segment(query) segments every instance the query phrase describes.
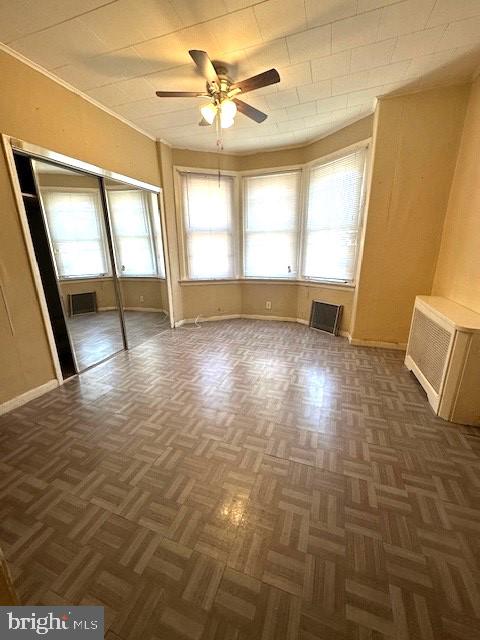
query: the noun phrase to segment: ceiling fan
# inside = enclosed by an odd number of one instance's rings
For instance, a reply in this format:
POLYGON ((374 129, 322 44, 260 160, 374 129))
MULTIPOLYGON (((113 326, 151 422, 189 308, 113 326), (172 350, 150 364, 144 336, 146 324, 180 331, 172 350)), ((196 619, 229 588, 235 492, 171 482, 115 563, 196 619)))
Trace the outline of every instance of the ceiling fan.
POLYGON ((200 108, 202 118, 199 123, 200 126, 209 126, 218 118, 221 128, 227 128, 233 125, 234 120, 237 110, 241 113, 258 123, 264 122, 268 115, 237 98, 238 95, 280 82, 280 77, 278 71, 272 68, 264 72, 239 82, 234 82, 229 76, 226 68, 218 64, 214 65, 205 51, 197 50, 190 50, 189 53, 199 70, 206 80, 206 91, 201 92, 167 91, 156 91, 157 97, 198 97, 209 98, 209 102, 200 108))

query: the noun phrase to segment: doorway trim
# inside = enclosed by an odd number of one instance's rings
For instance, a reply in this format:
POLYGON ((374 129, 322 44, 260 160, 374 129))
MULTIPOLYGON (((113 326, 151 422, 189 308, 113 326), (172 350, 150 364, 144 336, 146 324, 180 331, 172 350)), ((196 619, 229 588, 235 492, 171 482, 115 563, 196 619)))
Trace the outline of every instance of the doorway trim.
POLYGON ((169 256, 166 232, 166 225, 163 194, 163 189, 158 186, 129 177, 51 150, 19 139, 5 134, 1 134, 2 143, 9 173, 14 197, 19 215, 23 235, 45 330, 58 385, 65 383, 61 368, 54 336, 40 274, 36 260, 18 175, 16 169, 14 157, 14 150, 35 159, 44 160, 94 175, 101 178, 108 178, 128 184, 157 194, 164 247, 165 270, 169 311, 170 326, 174 329, 175 321, 173 316, 172 293, 172 288, 169 265, 169 256))

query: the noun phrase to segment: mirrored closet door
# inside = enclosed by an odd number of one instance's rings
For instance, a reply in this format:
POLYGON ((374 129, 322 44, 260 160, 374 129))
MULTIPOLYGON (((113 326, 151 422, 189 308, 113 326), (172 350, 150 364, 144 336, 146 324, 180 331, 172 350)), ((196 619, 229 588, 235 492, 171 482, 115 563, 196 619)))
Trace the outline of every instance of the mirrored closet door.
POLYGON ((127 339, 130 349, 170 327, 168 315, 168 300, 160 214, 157 194, 134 186, 110 179, 104 180, 112 229, 112 235, 127 339))
POLYGON ((115 263, 109 229, 109 223, 104 204, 100 177, 34 159, 32 163, 54 263, 58 288, 77 371, 81 372, 125 348, 119 291, 115 275, 115 263))

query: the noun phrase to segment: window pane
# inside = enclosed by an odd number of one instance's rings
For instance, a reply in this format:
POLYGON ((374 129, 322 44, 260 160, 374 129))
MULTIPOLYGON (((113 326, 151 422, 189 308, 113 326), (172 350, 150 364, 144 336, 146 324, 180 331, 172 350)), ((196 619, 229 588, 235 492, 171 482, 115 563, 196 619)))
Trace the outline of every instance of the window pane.
POLYGON ((58 271, 61 276, 68 277, 79 276, 98 275, 106 273, 103 254, 101 245, 96 241, 64 241, 54 243, 54 254, 56 259, 58 271))
POLYGON ((189 273, 192 278, 229 278, 234 276, 231 266, 232 264, 232 256, 230 252, 231 244, 229 234, 220 232, 216 233, 196 232, 188 235, 188 249, 189 273))
POLYGON ((150 240, 149 238, 127 237, 118 237, 117 240, 119 253, 121 257, 121 275, 155 275, 155 265, 152 254, 150 240))
POLYGON ((79 192, 58 191, 53 189, 43 189, 42 196, 50 235, 52 242, 58 273, 62 277, 74 277, 104 274, 108 273, 106 253, 103 239, 101 218, 103 214, 97 192, 93 191, 79 192))
POLYGON ((300 186, 300 171, 248 177, 244 179, 245 193, 244 205, 245 215, 245 276, 250 277, 290 277, 296 274, 297 266, 298 202, 300 186))
POLYGON ((184 212, 184 221, 187 251, 187 260, 188 274, 190 278, 230 278, 235 276, 233 242, 233 179, 228 176, 219 176, 186 173, 182 175, 182 181, 184 212))
POLYGON ((107 190, 112 218, 116 252, 118 258, 120 274, 132 276, 152 276, 157 274, 153 245, 153 240, 149 222, 149 200, 150 194, 138 189, 122 189, 117 186, 107 190))
POLYGON ((317 167, 311 171, 308 198, 304 275, 308 277, 346 281, 353 280, 355 272, 355 261, 357 250, 358 234, 365 153, 363 149, 339 159, 317 167))

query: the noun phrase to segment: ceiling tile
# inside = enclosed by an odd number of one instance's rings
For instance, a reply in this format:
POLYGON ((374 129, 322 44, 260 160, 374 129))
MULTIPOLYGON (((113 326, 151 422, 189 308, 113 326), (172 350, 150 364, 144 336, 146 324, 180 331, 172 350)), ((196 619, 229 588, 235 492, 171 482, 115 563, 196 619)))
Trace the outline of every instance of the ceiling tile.
POLYGON ((31 34, 88 12, 103 5, 109 4, 112 0, 84 0, 80 3, 76 0, 40 0, 5 0, 0 3, 0 42, 8 43, 23 36, 31 34))
POLYGON ((311 60, 312 75, 312 79, 314 82, 338 76, 342 76, 348 73, 350 65, 351 51, 343 51, 343 52, 317 59, 311 60))
POLYGON ((299 98, 296 89, 289 89, 291 90, 279 91, 275 94, 267 95, 265 99, 269 107, 270 108, 275 108, 288 107, 299 103, 299 98))
POLYGON ((136 50, 143 59, 147 61, 158 70, 167 69, 180 65, 187 64, 194 66, 193 61, 188 52, 191 49, 196 49, 205 50, 214 58, 216 54, 220 53, 219 43, 209 31, 199 26, 185 28, 172 34, 159 37, 134 46, 136 50))
POLYGON ((361 13, 372 10, 392 4, 395 4, 399 2, 399 0, 358 0, 357 13, 361 13))
POLYGON ((174 0, 173 5, 176 12, 185 26, 194 24, 209 20, 213 18, 227 14, 229 10, 224 0, 208 0, 208 3, 203 0, 174 0))
POLYGON ((445 31, 446 27, 442 26, 415 32, 398 37, 392 56, 392 62, 416 57, 426 55, 435 51, 442 35, 445 31))
POLYGON ((407 60, 390 64, 370 70, 369 74, 368 85, 371 86, 375 86, 400 81, 405 78, 411 63, 411 61, 407 60))
POLYGON ((288 107, 286 109, 288 115, 291 119, 313 115, 317 114, 317 106, 315 101, 312 101, 288 107))
POLYGON ((480 42, 480 14, 479 16, 456 22, 449 24, 443 35, 441 37, 437 49, 438 50, 474 45, 478 45, 480 42))
POLYGON ((378 34, 378 39, 381 40, 403 34, 416 31, 425 28, 428 19, 436 0, 405 0, 405 1, 386 7, 382 10, 378 34))
POLYGON ((267 41, 299 31, 303 31, 306 27, 306 21, 304 0, 269 0, 255 6, 254 10, 263 40, 267 41))
POLYGON ((105 53, 109 47, 102 41, 81 22, 79 17, 59 25, 54 26, 39 32, 14 41, 10 44, 12 48, 45 67, 49 69, 68 64, 74 64, 89 57, 105 53))
POLYGON ((307 23, 309 27, 322 25, 351 16, 356 15, 356 10, 357 0, 323 0, 320 2, 317 0, 305 0, 306 13, 307 17, 307 23))
POLYGON ((342 95, 338 96, 334 96, 322 99, 317 101, 317 112, 320 114, 331 111, 343 108, 347 106, 347 95, 342 95))
POLYGON ((378 28, 382 11, 381 9, 338 21, 332 24, 332 51, 333 53, 371 43, 378 39, 378 28))
MULTIPOLYGON (((145 82, 149 85, 152 95, 156 90, 173 91, 201 91, 205 90, 205 80, 198 74, 193 64, 187 64, 181 66, 151 74, 146 77, 145 82)), ((171 98, 163 98, 166 100, 171 98)))
POLYGON ((351 53, 351 59, 350 70, 352 73, 388 64, 391 60, 392 55, 396 42, 395 37, 387 40, 353 49, 351 53))
POLYGON ((317 83, 314 83, 297 88, 297 92, 299 97, 300 102, 308 102, 313 100, 317 100, 326 97, 331 96, 331 80, 324 80, 317 83))
POLYGON ((314 58, 331 55, 331 25, 313 28, 298 34, 292 35, 287 37, 287 44, 291 62, 294 63, 300 62, 314 58))
POLYGON ((332 95, 339 95, 363 89, 366 86, 368 86, 369 75, 369 71, 363 71, 355 74, 350 74, 345 76, 332 79, 332 95))
MULTIPOLYGON (((104 42, 108 45, 109 49, 117 49, 129 46, 136 43, 144 41, 148 36, 143 33, 138 24, 137 16, 142 13, 142 2, 139 0, 137 10, 129 0, 118 0, 118 1, 86 14, 80 18, 81 22, 93 32, 104 42)), ((174 30, 180 26, 179 19, 176 24, 172 24, 164 33, 174 30)))
POLYGON ((312 76, 310 62, 305 62, 292 65, 286 67, 282 67, 279 69, 281 81, 277 88, 281 89, 292 88, 310 84, 312 81, 312 76))
POLYGON ((88 95, 99 101, 109 106, 121 105, 136 100, 152 97, 154 93, 150 84, 144 78, 135 78, 104 86, 87 91, 88 95))
POLYGON ((262 39, 252 7, 206 22, 202 27, 214 36, 219 45, 220 51, 225 52, 229 52, 247 48, 260 43, 262 39))
POLYGON ((437 0, 426 26, 432 26, 444 24, 480 15, 480 2, 477 0, 437 0))
POLYGON ((243 53, 249 66, 250 72, 253 75, 271 67, 279 68, 289 66, 290 62, 285 38, 281 38, 273 41, 245 49, 243 53))

